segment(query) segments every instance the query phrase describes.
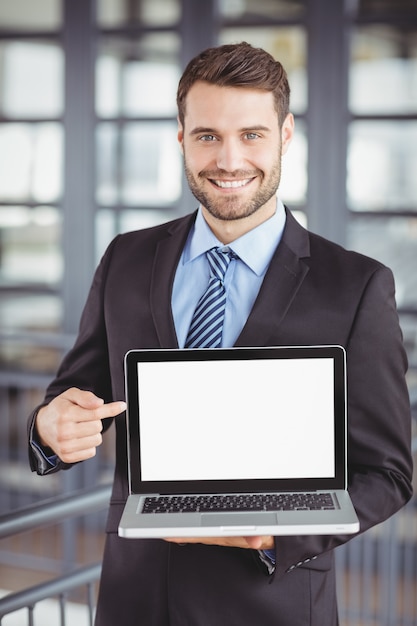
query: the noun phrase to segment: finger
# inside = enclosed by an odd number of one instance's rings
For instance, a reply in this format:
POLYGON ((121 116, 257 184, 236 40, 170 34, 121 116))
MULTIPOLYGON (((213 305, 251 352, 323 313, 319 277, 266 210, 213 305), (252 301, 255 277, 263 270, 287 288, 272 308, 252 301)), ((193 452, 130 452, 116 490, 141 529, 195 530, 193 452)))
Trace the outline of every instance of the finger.
POLYGON ((58 455, 61 460, 66 463, 73 463, 89 459, 95 456, 97 447, 101 445, 102 441, 101 433, 96 434, 96 435, 79 439, 74 439, 67 442, 63 443, 59 451, 58 455))
POLYGON ((81 419, 78 421, 69 421, 61 425, 60 433, 63 440, 77 439, 81 439, 97 435, 101 433, 103 429, 103 423, 101 419, 81 419))
POLYGON ((249 537, 244 537, 245 541, 246 541, 249 548, 258 550, 261 549, 263 542, 263 537, 257 536, 247 536, 249 537))
POLYGON ((59 459, 66 464, 72 464, 82 462, 90 459, 96 456, 97 452, 97 446, 92 446, 91 448, 87 448, 80 451, 76 451, 68 453, 62 453, 58 454, 59 459))
POLYGON ((64 414, 70 419, 76 422, 92 421, 101 420, 108 418, 115 417, 126 410, 126 403, 123 401, 117 401, 108 403, 104 403, 103 400, 97 398, 95 399, 81 398, 76 394, 65 397, 62 397, 62 400, 67 403, 67 408, 64 414), (73 401, 78 398, 77 402, 73 401))
POLYGON ((109 418, 117 416, 126 410, 126 403, 123 401, 117 401, 113 402, 104 404, 98 408, 92 410, 91 412, 95 415, 97 419, 102 419, 109 418))
POLYGON ((123 412, 126 408, 126 403, 122 401, 118 401, 105 404, 103 399, 97 396, 93 393, 89 391, 86 391, 73 387, 64 392, 61 397, 82 408, 89 410, 96 410, 105 407, 105 413, 99 418, 108 417, 113 417, 123 412))
POLYGON ((257 550, 264 549, 274 549, 274 540, 272 536, 246 536, 244 538, 249 548, 257 550))
POLYGON ((94 409, 99 407, 104 404, 104 400, 93 393, 89 391, 82 390, 75 387, 70 388, 63 393, 61 397, 81 407, 88 409, 94 409))

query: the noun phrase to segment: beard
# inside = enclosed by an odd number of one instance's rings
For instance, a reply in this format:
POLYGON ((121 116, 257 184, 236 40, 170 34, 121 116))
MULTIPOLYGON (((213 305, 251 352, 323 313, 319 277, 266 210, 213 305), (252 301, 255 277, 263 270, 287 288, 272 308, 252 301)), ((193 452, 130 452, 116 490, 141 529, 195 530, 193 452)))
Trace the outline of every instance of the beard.
POLYGON ((257 169, 252 171, 240 170, 231 173, 224 170, 202 170, 196 177, 187 166, 187 161, 184 154, 184 166, 188 184, 193 195, 212 216, 220 220, 229 221, 246 218, 255 213, 275 195, 279 187, 281 176, 281 154, 280 152, 267 177, 263 171, 257 169), (224 178, 230 179, 249 179, 257 176, 261 181, 260 185, 250 199, 242 199, 239 194, 230 194, 222 198, 215 198, 215 192, 205 191, 204 185, 211 184, 208 179, 215 180, 224 178))

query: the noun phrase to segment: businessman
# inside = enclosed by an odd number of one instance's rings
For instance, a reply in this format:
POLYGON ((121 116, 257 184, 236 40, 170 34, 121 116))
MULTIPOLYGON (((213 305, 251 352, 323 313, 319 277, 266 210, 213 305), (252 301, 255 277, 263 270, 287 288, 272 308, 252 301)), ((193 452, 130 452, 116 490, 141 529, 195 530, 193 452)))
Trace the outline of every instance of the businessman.
MULTIPOLYGON (((244 346, 342 344, 347 350, 348 391, 349 489, 363 532, 394 514, 411 496, 410 410, 405 375, 407 364, 396 310, 392 272, 379 262, 344 249, 304 229, 277 197, 281 173, 281 158, 289 149, 295 125, 289 109, 289 86, 283 66, 264 51, 244 43, 208 49, 189 62, 178 86, 178 138, 189 186, 200 206, 193 214, 156 227, 115 237, 97 269, 81 320, 78 338, 48 389, 44 404, 29 419, 29 451, 32 470, 45 475, 94 456, 104 433, 114 420, 116 431, 116 462, 96 620, 96 626, 337 626, 333 549, 347 541, 349 536, 240 537, 172 540, 128 540, 117 537, 118 524, 128 492, 123 366, 123 356, 131 348, 179 348, 191 345, 188 332, 211 277, 208 251, 214 248, 228 263, 222 283, 226 300, 218 346, 244 346)), ((267 432, 259 432, 253 424, 253 444, 263 448, 265 455, 274 455, 274 443, 267 432)), ((207 382, 207 393, 215 393, 215 386, 207 382)))

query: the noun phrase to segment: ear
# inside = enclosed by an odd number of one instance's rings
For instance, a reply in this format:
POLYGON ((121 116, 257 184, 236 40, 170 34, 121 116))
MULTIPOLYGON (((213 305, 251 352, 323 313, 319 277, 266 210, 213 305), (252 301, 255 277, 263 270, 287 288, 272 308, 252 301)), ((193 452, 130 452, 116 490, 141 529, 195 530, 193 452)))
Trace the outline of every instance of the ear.
POLYGON ((181 153, 184 154, 183 142, 184 138, 184 129, 178 117, 177 118, 178 125, 177 138, 178 140, 181 153))
POLYGON ((282 154, 286 153, 293 137, 295 124, 293 115, 290 112, 285 119, 282 126, 281 133, 281 138, 282 154))

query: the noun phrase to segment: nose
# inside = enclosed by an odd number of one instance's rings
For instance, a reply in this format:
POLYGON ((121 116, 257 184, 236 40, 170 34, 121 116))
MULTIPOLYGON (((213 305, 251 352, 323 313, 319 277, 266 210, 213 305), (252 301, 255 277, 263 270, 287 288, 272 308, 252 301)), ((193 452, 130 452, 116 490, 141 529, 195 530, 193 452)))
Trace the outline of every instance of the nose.
POLYGON ((243 169, 245 158, 244 160, 243 147, 240 141, 234 137, 230 139, 224 139, 219 143, 217 155, 217 166, 218 168, 228 172, 233 172, 240 169, 243 169))

